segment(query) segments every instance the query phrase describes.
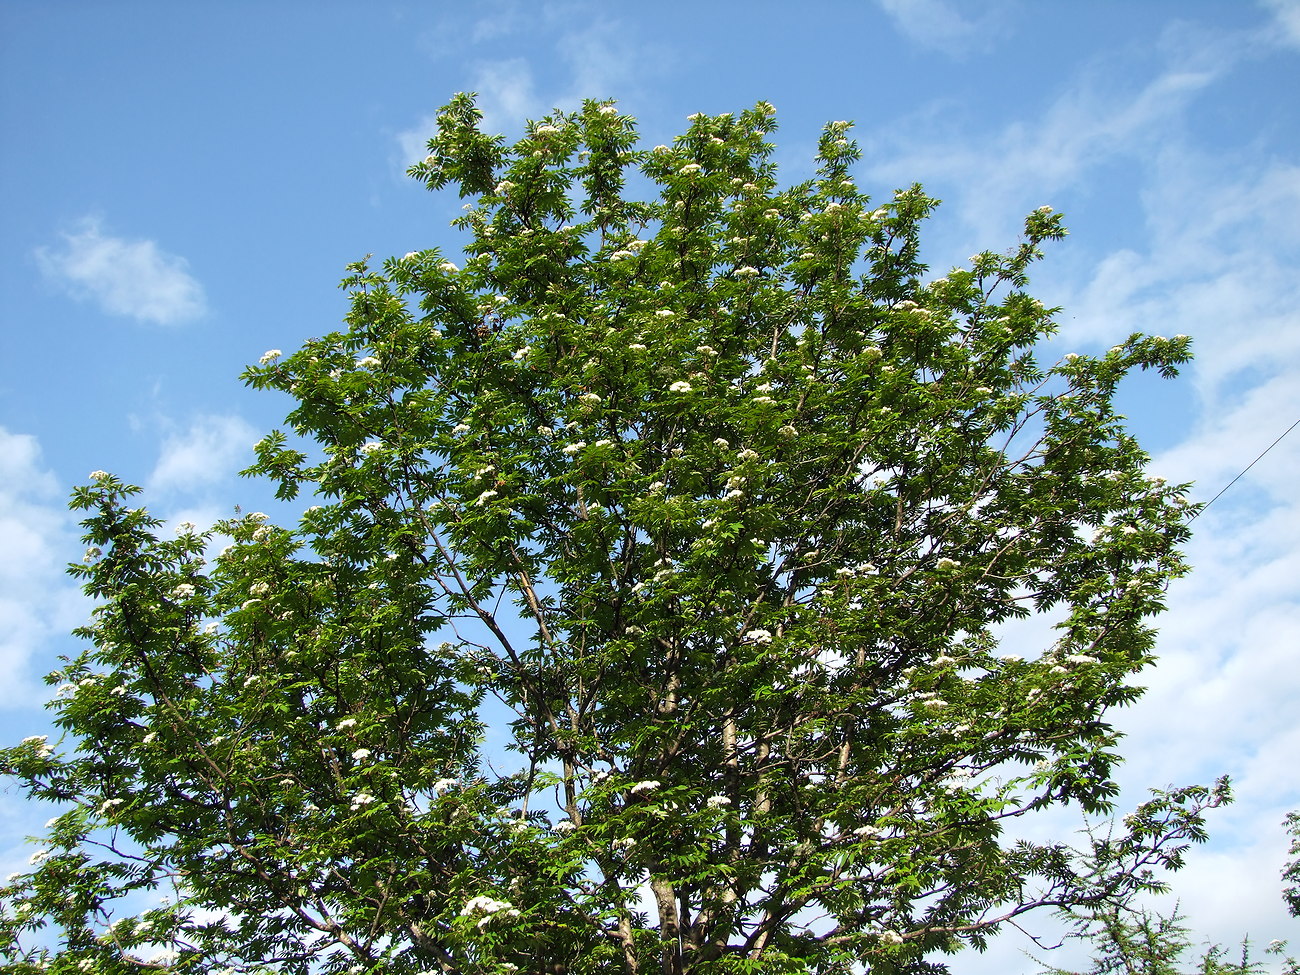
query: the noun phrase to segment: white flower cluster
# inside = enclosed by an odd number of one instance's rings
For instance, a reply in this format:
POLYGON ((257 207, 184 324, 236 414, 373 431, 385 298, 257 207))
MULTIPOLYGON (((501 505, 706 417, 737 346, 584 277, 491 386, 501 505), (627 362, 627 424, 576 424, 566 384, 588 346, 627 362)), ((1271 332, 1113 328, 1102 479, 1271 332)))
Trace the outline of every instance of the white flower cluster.
POLYGON ((281 349, 269 349, 259 359, 259 364, 267 364, 281 357, 282 353, 281 349))
POLYGON ((521 913, 507 901, 500 901, 488 896, 480 895, 468 900, 460 912, 461 916, 470 917, 480 915, 477 926, 481 929, 497 917, 518 917, 521 913))
POLYGON ((21 744, 34 746, 38 758, 46 758, 53 754, 54 750, 48 743, 48 739, 46 735, 34 735, 23 738, 21 744))
POLYGON ((658 780, 646 780, 635 783, 629 790, 629 794, 637 794, 652 791, 660 787, 662 783, 658 780))

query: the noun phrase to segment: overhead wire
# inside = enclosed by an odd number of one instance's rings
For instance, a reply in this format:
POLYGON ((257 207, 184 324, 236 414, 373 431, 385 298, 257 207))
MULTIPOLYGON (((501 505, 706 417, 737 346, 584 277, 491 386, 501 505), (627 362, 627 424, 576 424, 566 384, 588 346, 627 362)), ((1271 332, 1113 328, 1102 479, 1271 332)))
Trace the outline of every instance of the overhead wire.
POLYGON ((1188 521, 1189 523, 1205 511, 1266 455, 1294 429, 1300 425, 1300 417, 1292 424, 1267 447, 1245 468, 1240 472, 1212 498, 1198 509, 1188 521))

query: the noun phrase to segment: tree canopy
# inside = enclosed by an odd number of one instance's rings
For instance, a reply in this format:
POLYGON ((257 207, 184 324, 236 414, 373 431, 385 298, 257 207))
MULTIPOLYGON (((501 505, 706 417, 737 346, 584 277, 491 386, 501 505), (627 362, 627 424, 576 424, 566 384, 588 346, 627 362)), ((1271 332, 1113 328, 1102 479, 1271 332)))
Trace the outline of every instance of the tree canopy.
POLYGON ((170 537, 117 476, 100 471, 74 493, 89 549, 72 569, 98 603, 78 651, 51 676, 60 743, 36 736, 2 753, 2 767, 34 797, 62 804, 28 872, 4 886, 0 934, 25 971, 137 972, 148 959, 172 972, 713 973, 945 972, 942 957, 1036 913, 1124 905, 1204 837, 1203 810, 1228 799, 1227 783, 1162 792, 1084 848, 1017 839, 1017 820, 1057 805, 1111 815, 1118 736, 1107 712, 1136 700, 1167 583, 1186 570, 1179 553, 1192 511, 1182 487, 1156 479, 1112 403, 1119 382, 1136 368, 1174 375, 1190 340, 1135 334, 1101 355, 1044 355, 1057 312, 1026 292, 1028 268, 1066 229, 1049 206, 1028 214, 1020 241, 932 279, 920 259, 920 228, 937 203, 914 185, 873 203, 852 176, 860 154, 847 121, 824 127, 811 180, 783 188, 772 160, 773 108, 695 117, 673 144, 639 149, 634 120, 604 101, 532 122, 517 143, 484 133, 472 96, 455 96, 412 177, 466 199, 460 265, 435 249, 349 267, 346 327, 249 367, 246 382, 294 397, 285 429, 265 436, 247 473, 271 479, 281 499, 312 502, 294 523, 248 513, 170 537), (1010 626, 1034 617, 1054 626, 1048 644, 1012 656, 1001 643, 1010 626))

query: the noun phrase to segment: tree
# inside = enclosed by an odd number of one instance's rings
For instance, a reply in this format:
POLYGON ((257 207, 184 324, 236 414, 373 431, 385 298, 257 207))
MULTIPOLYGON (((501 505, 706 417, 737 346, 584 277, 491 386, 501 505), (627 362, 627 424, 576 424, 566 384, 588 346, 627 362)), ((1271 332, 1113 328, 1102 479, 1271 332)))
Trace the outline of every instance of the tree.
MULTIPOLYGON (((1178 905, 1166 916, 1145 907, 1135 908, 1106 904, 1074 915, 1072 937, 1091 941, 1096 953, 1086 975, 1241 975, 1251 975, 1264 971, 1264 962, 1252 960, 1250 940, 1247 936, 1240 942, 1237 962, 1226 960, 1227 952, 1220 944, 1206 944, 1191 971, 1179 963, 1193 943, 1178 905)), ((1284 940, 1269 943, 1265 954, 1283 956, 1287 945, 1284 940)), ((1282 975, 1294 975, 1298 971, 1295 959, 1286 957, 1282 959, 1282 975)), ((1043 975, 1085 975, 1050 966, 1043 969, 1043 975)))
POLYGON ((1041 245, 1066 233, 1047 206, 1028 215, 1022 241, 927 282, 919 251, 919 227, 937 203, 914 186, 873 207, 850 175, 859 154, 848 123, 831 122, 820 137, 816 179, 781 190, 770 156, 773 109, 764 103, 737 115, 696 115, 673 145, 638 150, 633 120, 598 102, 533 123, 515 145, 482 132, 472 97, 454 98, 413 177, 467 198, 463 268, 431 249, 349 268, 346 328, 248 368, 245 381, 295 398, 287 427, 262 439, 250 473, 273 479, 280 498, 314 500, 293 526, 250 513, 167 539, 124 482, 102 471, 74 493, 90 548, 73 570, 100 605, 80 635, 89 645, 51 675, 61 744, 35 737, 3 753, 3 766, 33 797, 64 804, 29 872, 6 886, 2 929, 21 970, 129 972, 154 948, 173 971, 534 973, 941 972, 936 958, 1039 911, 1124 904, 1204 837, 1203 811, 1228 799, 1227 785, 1162 792, 1126 819, 1124 831, 1081 849, 1007 837, 1017 819, 1057 805, 1110 814, 1117 738, 1106 713, 1139 697, 1132 678, 1152 662, 1155 615, 1189 532, 1185 489, 1145 474, 1146 457, 1111 405, 1118 383, 1135 367, 1173 376, 1190 342, 1136 334, 1103 354, 1037 362, 1056 313, 1023 290, 1041 245), (1034 616, 1055 624, 1057 639, 1027 659, 999 653, 1007 626, 1034 616), (55 952, 30 940, 41 923, 60 932, 55 952))

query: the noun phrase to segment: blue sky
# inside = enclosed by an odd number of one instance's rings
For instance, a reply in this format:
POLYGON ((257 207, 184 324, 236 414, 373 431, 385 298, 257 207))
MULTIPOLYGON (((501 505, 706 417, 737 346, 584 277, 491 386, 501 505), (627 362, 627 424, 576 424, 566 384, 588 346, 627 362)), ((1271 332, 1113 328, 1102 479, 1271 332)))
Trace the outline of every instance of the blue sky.
MULTIPOLYGON (((1298 0, 1093 0, 890 0, 778 2, 539 3, 139 2, 0 0, 0 733, 8 741, 44 728, 42 675, 88 610, 61 568, 81 552, 63 499, 98 467, 146 486, 148 507, 169 520, 212 521, 240 505, 271 510, 265 489, 235 477, 260 435, 282 420, 288 402, 243 388, 236 376, 268 348, 290 349, 337 326, 345 305, 336 285, 348 261, 456 243, 447 225, 461 201, 429 193, 402 175, 429 135, 433 113, 454 91, 477 90, 491 126, 512 135, 525 117, 607 96, 639 119, 647 145, 669 140, 692 112, 736 111, 764 98, 778 107, 777 159, 788 182, 805 177, 822 122, 853 118, 864 153, 857 180, 880 198, 916 180, 945 202, 930 226, 926 255, 937 275, 978 250, 1012 245, 1024 213, 1045 203, 1065 212, 1072 236, 1051 249, 1032 286, 1045 303, 1063 306, 1059 352, 1102 350, 1134 330, 1193 336, 1198 359, 1175 383, 1140 379, 1124 393, 1125 409, 1160 475, 1199 482, 1193 496, 1207 500, 1300 416, 1300 8, 1298 0)), ((1195 853, 1174 886, 1195 930, 1218 940, 1288 938, 1300 950, 1300 927, 1282 911, 1276 874, 1286 856, 1280 818, 1300 803, 1300 611, 1300 430, 1281 443, 1196 523, 1193 575, 1174 586, 1147 697, 1118 721, 1128 731, 1125 802, 1141 801, 1144 788, 1234 776, 1239 801, 1212 821, 1213 842, 1195 853)), ((20 839, 49 815, 0 792, 0 871, 26 862, 20 839)), ((1009 938, 989 957, 961 962, 967 972, 1032 970, 1009 938)), ((1042 832, 1078 829, 1078 818, 1056 818, 1042 832)))

